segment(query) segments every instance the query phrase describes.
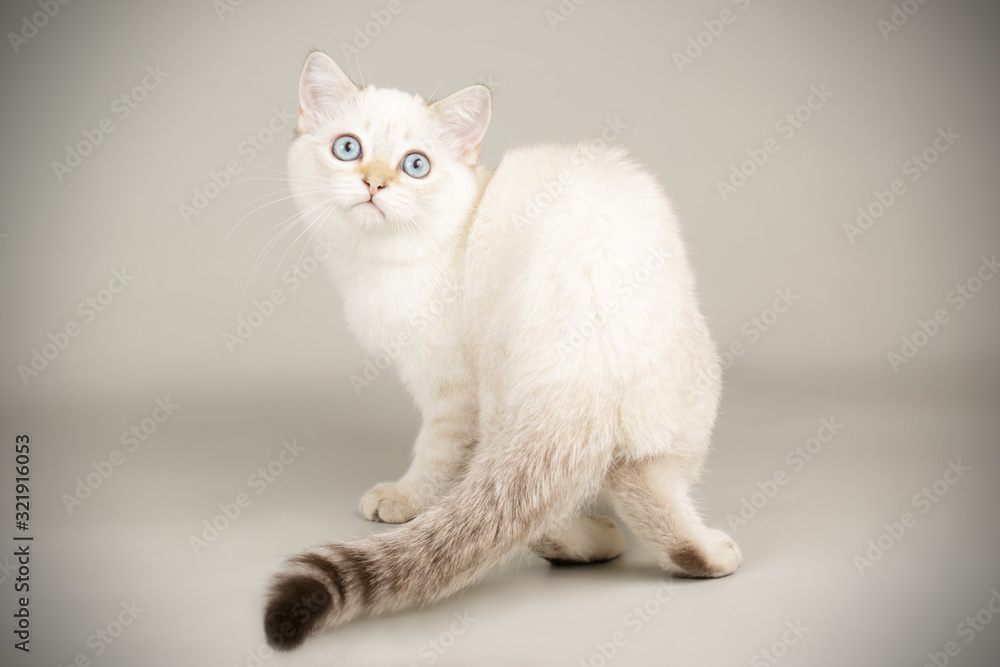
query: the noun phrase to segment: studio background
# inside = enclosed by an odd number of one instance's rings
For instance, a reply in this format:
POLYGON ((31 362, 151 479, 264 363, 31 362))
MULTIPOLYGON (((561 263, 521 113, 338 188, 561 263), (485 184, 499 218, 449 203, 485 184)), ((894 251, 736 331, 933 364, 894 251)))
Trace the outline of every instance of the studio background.
POLYGON ((173 665, 539 665, 912 664, 993 665, 1000 652, 1000 509, 997 400, 1000 396, 998 168, 998 6, 989 1, 865 2, 455 2, 447 1, 94 3, 20 0, 3 4, 0 259, 3 549, 0 554, 5 665, 173 665), (555 570, 527 553, 479 586, 434 607, 352 625, 312 639, 296 654, 272 657, 264 648, 260 614, 266 582, 284 556, 306 545, 384 530, 361 519, 356 502, 373 483, 402 475, 419 419, 390 370, 355 390, 367 362, 346 329, 335 289, 297 229, 270 243, 295 212, 284 183, 284 153, 293 130, 300 67, 311 48, 325 49, 357 80, 437 98, 479 80, 493 88, 494 109, 481 157, 489 167, 518 144, 610 138, 656 174, 677 206, 705 312, 727 362, 727 391, 701 496, 708 522, 733 533, 745 556, 740 572, 720 581, 670 580, 632 536, 624 557, 608 565, 555 570), (16 536, 31 535, 30 654, 15 650, 16 536), (14 524, 15 437, 31 436, 30 523, 23 532, 14 524), (233 520, 219 519, 242 493, 251 500, 233 520))

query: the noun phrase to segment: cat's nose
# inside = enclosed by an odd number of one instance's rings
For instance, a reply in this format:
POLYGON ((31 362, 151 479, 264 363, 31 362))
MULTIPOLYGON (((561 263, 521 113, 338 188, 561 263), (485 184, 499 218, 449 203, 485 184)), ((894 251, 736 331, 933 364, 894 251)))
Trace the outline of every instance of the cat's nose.
POLYGON ((395 168, 391 167, 385 160, 380 159, 376 159, 370 163, 360 165, 359 174, 363 182, 367 187, 371 198, 381 189, 385 187, 396 179, 395 168))
POLYGON ((371 163, 366 165, 362 165, 358 172, 363 182, 367 186, 370 196, 373 197, 380 189, 384 188, 395 179, 395 170, 387 163, 383 160, 376 160, 371 163))
POLYGON ((368 188, 369 194, 373 197, 378 191, 380 189, 385 187, 385 182, 373 176, 367 176, 362 179, 365 184, 368 188))

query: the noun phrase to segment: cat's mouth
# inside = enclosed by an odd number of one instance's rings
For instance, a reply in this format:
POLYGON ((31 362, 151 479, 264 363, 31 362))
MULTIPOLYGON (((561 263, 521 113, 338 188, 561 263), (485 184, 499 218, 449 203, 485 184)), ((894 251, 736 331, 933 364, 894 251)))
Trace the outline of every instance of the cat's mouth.
POLYGON ((369 199, 355 204, 353 208, 360 208, 363 210, 373 210, 383 217, 386 217, 384 212, 373 199, 369 199))

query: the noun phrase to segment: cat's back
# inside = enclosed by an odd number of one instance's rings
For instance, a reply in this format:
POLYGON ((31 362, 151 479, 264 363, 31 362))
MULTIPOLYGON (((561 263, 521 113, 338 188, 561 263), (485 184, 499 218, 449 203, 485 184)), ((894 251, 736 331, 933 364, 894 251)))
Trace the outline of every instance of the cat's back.
POLYGON ((659 218, 658 223, 649 223, 649 231, 663 225, 669 206, 663 191, 652 175, 629 159, 626 150, 617 146, 586 142, 578 144, 543 144, 514 148, 507 152, 496 169, 484 195, 483 205, 489 213, 509 216, 514 227, 523 230, 537 221, 558 224, 558 216, 577 215, 585 218, 594 213, 612 218, 622 218, 631 215, 644 219, 659 218))
POLYGON ((470 234, 469 256, 475 262, 497 262, 530 271, 558 270, 558 266, 595 268, 601 265, 628 272, 647 260, 651 249, 658 248, 671 254, 675 269, 687 270, 678 224, 668 199, 654 176, 627 157, 627 152, 619 147, 588 142, 568 145, 545 144, 515 148, 505 154, 484 191, 470 234))
POLYGON ((483 336, 498 330, 536 330, 554 346, 566 330, 584 321, 605 305, 621 315, 606 330, 630 326, 651 317, 691 310, 693 306, 693 281, 671 205, 654 177, 629 159, 622 148, 587 143, 572 145, 547 144, 513 149, 504 156, 485 189, 470 231, 466 266, 471 310, 477 313, 475 326, 483 336))

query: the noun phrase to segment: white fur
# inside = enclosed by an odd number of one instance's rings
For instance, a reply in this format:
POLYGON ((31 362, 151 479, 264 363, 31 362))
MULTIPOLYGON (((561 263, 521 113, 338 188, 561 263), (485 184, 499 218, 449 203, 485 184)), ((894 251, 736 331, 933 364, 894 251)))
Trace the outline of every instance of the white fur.
MULTIPOLYGON (((478 446, 490 447, 473 464, 468 475, 491 475, 514 484, 501 469, 506 456, 537 456, 539 467, 563 461, 592 468, 565 475, 541 476, 542 484, 566 484, 566 489, 528 489, 548 504, 538 530, 569 542, 569 551, 579 555, 588 551, 577 536, 595 535, 595 555, 615 551, 621 535, 597 537, 594 526, 572 529, 575 514, 606 477, 626 519, 669 565, 671 555, 692 544, 707 552, 709 577, 730 573, 740 560, 729 537, 703 526, 687 495, 687 485, 696 480, 708 448, 720 393, 716 350, 697 303, 693 276, 671 205, 655 180, 614 147, 592 156, 577 146, 541 145, 510 150, 492 173, 477 164, 478 148, 489 121, 489 91, 475 85, 434 104, 397 90, 355 87, 325 55, 314 52, 302 74, 300 128, 287 158, 292 185, 311 231, 336 247, 328 266, 342 294, 348 325, 370 355, 389 354, 424 418, 410 469, 400 482, 380 484, 362 498, 362 512, 371 519, 406 522, 456 489, 478 446), (357 162, 341 162, 329 152, 333 139, 347 132, 359 138, 365 155, 357 162), (398 170, 403 156, 416 149, 431 158, 429 176, 416 180, 398 170), (659 469, 670 469, 678 493, 661 495, 650 480, 665 478, 659 469), (534 453, 500 441, 541 433, 534 453), (648 512, 669 525, 643 525, 644 502, 660 503, 648 512), (560 445, 586 449, 561 458, 560 445), (371 180, 382 184, 373 197, 371 180)), ((478 503, 469 483, 454 496, 478 503)), ((534 541, 544 533, 524 533, 534 541)))

